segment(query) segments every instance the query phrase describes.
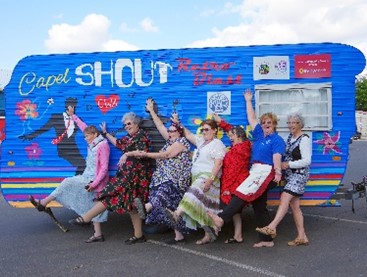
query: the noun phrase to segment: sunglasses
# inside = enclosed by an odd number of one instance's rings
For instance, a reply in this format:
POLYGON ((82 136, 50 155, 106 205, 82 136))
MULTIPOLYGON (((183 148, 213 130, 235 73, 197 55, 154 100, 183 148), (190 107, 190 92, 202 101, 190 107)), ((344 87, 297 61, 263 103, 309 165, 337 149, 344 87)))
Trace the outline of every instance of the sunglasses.
POLYGON ((207 132, 212 129, 208 128, 203 128, 199 131, 202 133, 205 131, 206 132, 207 132))
POLYGON ((169 128, 168 133, 172 133, 177 132, 177 128, 176 130, 170 130, 169 128))
POLYGON ((271 124, 274 122, 270 121, 264 121, 260 123, 263 125, 266 124, 271 124))
POLYGON ((123 124, 124 127, 132 125, 132 123, 130 122, 126 122, 128 123, 123 124))

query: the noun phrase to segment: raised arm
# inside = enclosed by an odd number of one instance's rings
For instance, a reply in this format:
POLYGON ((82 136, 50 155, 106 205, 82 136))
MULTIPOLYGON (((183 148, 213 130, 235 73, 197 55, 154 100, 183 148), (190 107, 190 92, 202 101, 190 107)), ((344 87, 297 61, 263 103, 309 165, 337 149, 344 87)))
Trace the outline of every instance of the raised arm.
MULTIPOLYGON (((188 141, 194 145, 196 145, 196 140, 194 134, 192 132, 182 125, 182 122, 181 125, 184 129, 184 135, 188 141)), ((180 124, 179 118, 177 113, 173 113, 171 119, 171 121, 177 124, 180 124)))
POLYGON ((116 138, 112 135, 107 132, 107 129, 106 124, 107 123, 103 122, 100 125, 100 127, 102 131, 102 135, 106 138, 115 146, 116 146, 116 138))
POLYGON ((253 131, 258 122, 255 112, 253 108, 252 103, 253 94, 250 89, 247 89, 243 94, 245 99, 246 105, 247 118, 252 129, 253 131))
POLYGON ((219 114, 213 113, 212 116, 213 119, 217 122, 218 126, 224 130, 225 132, 229 132, 232 128, 233 126, 229 123, 227 122, 218 115, 219 114))
POLYGON ((169 137, 167 130, 163 123, 154 110, 154 100, 150 98, 149 97, 146 101, 146 109, 150 114, 152 118, 155 125, 162 136, 166 141, 169 137))

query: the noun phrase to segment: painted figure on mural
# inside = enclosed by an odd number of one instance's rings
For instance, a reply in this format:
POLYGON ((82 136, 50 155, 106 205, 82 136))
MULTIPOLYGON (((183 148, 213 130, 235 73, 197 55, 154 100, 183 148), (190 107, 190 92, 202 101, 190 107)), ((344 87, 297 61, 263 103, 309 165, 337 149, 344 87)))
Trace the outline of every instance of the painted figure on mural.
POLYGON ((56 137, 49 142, 57 146, 57 150, 58 156, 64 159, 69 162, 72 166, 76 167, 76 174, 82 174, 85 168, 85 160, 81 154, 79 149, 77 146, 75 138, 78 128, 73 120, 71 111, 75 111, 77 104, 77 99, 69 97, 65 101, 65 112, 52 114, 48 121, 39 129, 29 134, 19 136, 20 139, 25 140, 32 140, 51 129, 55 129, 56 137))

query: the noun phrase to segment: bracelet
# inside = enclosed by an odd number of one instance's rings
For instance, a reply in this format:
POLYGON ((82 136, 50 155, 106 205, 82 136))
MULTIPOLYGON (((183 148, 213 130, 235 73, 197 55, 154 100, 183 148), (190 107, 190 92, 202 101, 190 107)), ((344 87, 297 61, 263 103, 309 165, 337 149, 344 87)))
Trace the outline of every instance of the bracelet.
POLYGON ((282 174, 282 171, 279 169, 275 169, 275 173, 278 174, 282 174))
POLYGON ((212 174, 209 176, 209 180, 210 178, 213 182, 215 180, 216 176, 212 174))
POLYGON ((107 135, 107 132, 103 132, 100 134, 104 137, 108 136, 107 135))

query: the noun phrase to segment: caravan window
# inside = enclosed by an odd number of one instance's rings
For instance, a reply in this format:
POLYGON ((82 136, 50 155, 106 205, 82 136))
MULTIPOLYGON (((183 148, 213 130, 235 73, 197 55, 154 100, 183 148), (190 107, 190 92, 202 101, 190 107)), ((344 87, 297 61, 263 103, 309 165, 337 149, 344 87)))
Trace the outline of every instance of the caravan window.
POLYGON ((256 110, 257 116, 267 112, 272 112, 276 114, 279 119, 278 127, 279 131, 287 129, 287 114, 296 112, 301 113, 305 119, 305 125, 304 130, 314 131, 323 130, 332 130, 331 91, 331 83, 315 83, 311 84, 292 84, 270 85, 259 85, 255 86, 256 110))

